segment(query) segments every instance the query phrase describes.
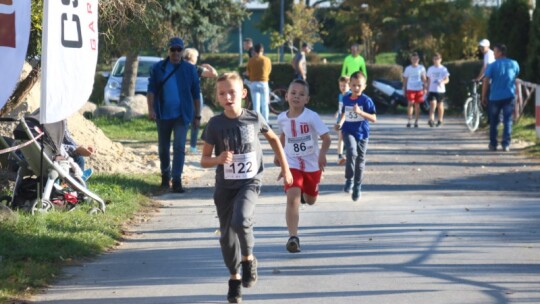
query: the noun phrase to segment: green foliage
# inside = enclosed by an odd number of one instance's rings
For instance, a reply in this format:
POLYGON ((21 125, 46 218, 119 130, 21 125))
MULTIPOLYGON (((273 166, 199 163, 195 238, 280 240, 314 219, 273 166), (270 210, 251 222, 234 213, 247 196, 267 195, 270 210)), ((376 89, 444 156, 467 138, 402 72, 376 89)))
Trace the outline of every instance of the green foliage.
MULTIPOLYGON (((261 31, 266 32, 279 31, 280 27, 280 0, 264 0, 265 3, 266 1, 269 5, 268 9, 265 12, 258 27, 261 31)), ((293 5, 294 1, 292 0, 284 0, 284 11, 287 12, 292 10, 293 5)), ((284 24, 287 24, 291 22, 290 17, 285 14, 284 24)))
POLYGON ((525 67, 525 71, 527 79, 532 82, 536 83, 540 83, 540 0, 537 0, 536 7, 533 14, 533 19, 530 26, 530 31, 528 53, 528 57, 527 64, 525 67))
POLYGON ((315 9, 307 7, 303 3, 299 3, 294 5, 291 11, 287 12, 288 20, 291 21, 284 26, 283 35, 278 31, 272 31, 271 36, 271 48, 278 48, 286 43, 292 51, 293 46, 297 41, 299 50, 302 42, 313 44, 317 42, 322 41, 320 36, 325 34, 321 26, 314 15, 315 9))
POLYGON ((325 29, 330 33, 325 39, 325 43, 344 50, 353 43, 358 42, 364 45, 364 55, 368 55, 367 61, 373 61, 376 53, 400 50, 405 54, 412 50, 422 50, 427 53, 437 51, 441 52, 444 58, 453 60, 474 57, 478 39, 484 36, 487 22, 487 18, 485 9, 473 5, 471 0, 446 1, 442 0, 414 0, 404 1, 382 0, 345 0, 339 9, 329 11, 324 22, 325 29))
POLYGON ((225 33, 232 27, 237 27, 248 14, 239 1, 227 0, 159 0, 163 2, 164 16, 161 20, 166 23, 172 29, 172 33, 181 37, 189 44, 201 51, 215 49, 221 43, 225 33))
POLYGON ((469 82, 478 75, 478 73, 482 67, 482 61, 454 61, 450 62, 443 62, 443 65, 446 66, 450 74, 450 81, 446 86, 446 94, 448 107, 452 110, 459 112, 462 111, 465 101, 468 95, 469 86, 469 82))
POLYGON ((107 213, 93 216, 86 214, 89 209, 88 205, 82 205, 72 212, 51 212, 34 216, 19 212, 16 220, 0 222, 0 257, 2 257, 0 271, 0 303, 11 297, 19 297, 32 289, 46 287, 60 271, 62 266, 73 260, 96 255, 113 246, 121 237, 122 224, 132 217, 141 207, 150 205, 151 201, 147 197, 158 185, 158 176, 94 175, 90 181, 90 187, 106 200, 111 202, 107 207, 107 213))
POLYGON ((528 2, 527 0, 506 0, 497 10, 493 11, 489 21, 488 37, 492 44, 501 43, 505 44, 508 48, 508 57, 514 59, 523 67, 527 59, 527 48, 529 37, 530 20, 528 2))
POLYGON ((28 49, 27 54, 27 58, 33 58, 41 54, 42 32, 42 27, 43 5, 43 1, 39 0, 32 0, 31 7, 32 5, 31 20, 31 29, 28 49))

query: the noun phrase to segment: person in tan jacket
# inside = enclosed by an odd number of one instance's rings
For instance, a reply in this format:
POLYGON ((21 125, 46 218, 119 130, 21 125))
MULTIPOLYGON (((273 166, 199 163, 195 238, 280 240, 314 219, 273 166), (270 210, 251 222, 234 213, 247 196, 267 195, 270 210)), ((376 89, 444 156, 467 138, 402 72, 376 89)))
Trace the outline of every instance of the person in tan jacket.
POLYGON ((271 60, 267 57, 263 55, 264 51, 264 46, 259 43, 254 46, 254 56, 248 60, 246 74, 251 82, 250 87, 251 99, 252 97, 253 110, 262 114, 266 121, 268 121, 269 115, 269 96, 270 92, 268 82, 272 67, 271 60))

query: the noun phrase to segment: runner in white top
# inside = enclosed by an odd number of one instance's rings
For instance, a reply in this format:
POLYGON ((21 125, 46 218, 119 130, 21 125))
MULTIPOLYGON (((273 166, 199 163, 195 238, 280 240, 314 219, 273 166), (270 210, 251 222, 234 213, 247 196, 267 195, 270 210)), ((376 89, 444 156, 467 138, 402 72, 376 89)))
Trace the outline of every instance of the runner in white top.
POLYGON ((444 110, 445 89, 445 85, 449 82, 449 73, 446 67, 441 64, 442 58, 441 53, 435 53, 432 59, 434 64, 428 68, 427 74, 429 86, 427 99, 430 103, 430 118, 428 122, 430 127, 435 127, 434 116, 435 110, 437 107, 438 116, 437 127, 441 126, 443 122, 444 110))
POLYGON ((323 122, 317 113, 305 107, 309 100, 309 91, 308 84, 302 80, 295 80, 290 84, 285 98, 289 104, 289 111, 281 113, 278 117, 279 128, 281 132, 280 139, 283 145, 294 183, 285 187, 287 197, 286 220, 289 233, 289 238, 285 248, 291 253, 300 252, 300 242, 298 237, 299 207, 302 200, 311 205, 315 203, 318 196, 319 186, 322 171, 327 164, 326 155, 331 143, 328 127, 323 122), (320 151, 318 142, 319 137, 322 141, 320 151))
POLYGON ((410 56, 411 65, 407 66, 403 74, 403 90, 408 102, 407 112, 408 116, 408 122, 406 126, 410 129, 413 116, 415 112, 415 120, 414 127, 418 127, 418 123, 420 108, 420 104, 424 102, 424 95, 427 89, 426 80, 426 71, 423 65, 419 64, 419 56, 417 52, 413 52, 410 56))

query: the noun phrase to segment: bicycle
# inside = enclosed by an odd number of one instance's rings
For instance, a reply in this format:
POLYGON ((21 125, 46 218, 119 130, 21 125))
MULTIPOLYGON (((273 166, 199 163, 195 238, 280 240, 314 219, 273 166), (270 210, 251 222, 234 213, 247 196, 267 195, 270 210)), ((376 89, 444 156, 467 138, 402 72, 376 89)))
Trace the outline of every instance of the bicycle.
POLYGON ((465 103, 464 106, 464 114, 465 122, 470 131, 474 132, 478 129, 482 115, 481 95, 478 91, 478 88, 481 82, 482 81, 472 80, 472 85, 465 103))
MULTIPOLYGON (((287 89, 283 87, 279 87, 274 89, 270 89, 269 100, 268 107, 269 105, 269 111, 274 114, 278 115, 282 112, 288 110, 288 104, 285 99, 285 94, 286 96, 287 89)), ((245 105, 244 103, 245 108, 249 109, 253 109, 252 99, 251 98, 250 85, 250 81, 246 78, 243 79, 244 84, 244 88, 247 89, 248 93, 245 99, 245 105)))

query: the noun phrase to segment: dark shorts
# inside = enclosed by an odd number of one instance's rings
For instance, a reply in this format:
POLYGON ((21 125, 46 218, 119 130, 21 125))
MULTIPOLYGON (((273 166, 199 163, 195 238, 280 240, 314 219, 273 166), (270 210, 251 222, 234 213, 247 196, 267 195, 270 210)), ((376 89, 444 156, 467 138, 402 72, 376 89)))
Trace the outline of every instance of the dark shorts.
POLYGON ((444 101, 445 97, 445 93, 429 92, 428 95, 427 100, 431 102, 432 101, 437 101, 437 103, 440 103, 444 101))

